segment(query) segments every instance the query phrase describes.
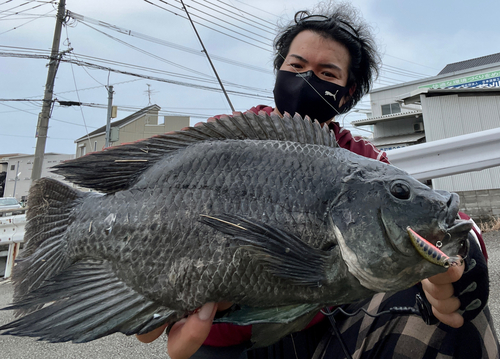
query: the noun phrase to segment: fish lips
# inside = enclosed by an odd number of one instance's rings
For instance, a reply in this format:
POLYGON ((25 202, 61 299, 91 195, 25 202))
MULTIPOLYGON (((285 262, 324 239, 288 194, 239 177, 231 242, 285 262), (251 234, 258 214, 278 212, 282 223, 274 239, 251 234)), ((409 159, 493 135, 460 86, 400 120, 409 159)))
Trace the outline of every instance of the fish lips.
MULTIPOLYGON (((456 220, 454 219, 446 230, 436 228, 434 234, 425 237, 426 241, 435 246, 439 247, 440 250, 448 255, 459 255, 463 258, 467 257, 468 249, 468 234, 473 226, 473 222, 468 220, 456 220)), ((394 251, 406 257, 411 257, 418 253, 412 243, 406 229, 401 227, 395 222, 385 219, 382 210, 380 217, 385 233, 385 237, 388 244, 392 247, 394 251)), ((417 229, 414 230, 418 233, 422 232, 417 229)), ((447 223, 450 218, 446 218, 447 223)), ((448 211, 452 213, 456 211, 448 211)))

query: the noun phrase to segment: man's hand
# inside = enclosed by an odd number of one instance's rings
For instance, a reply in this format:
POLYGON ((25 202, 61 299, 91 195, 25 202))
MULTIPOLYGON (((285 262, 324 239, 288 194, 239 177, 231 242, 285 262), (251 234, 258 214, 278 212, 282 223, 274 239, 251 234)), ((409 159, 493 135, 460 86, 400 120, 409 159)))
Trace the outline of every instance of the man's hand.
POLYGON ((448 325, 454 328, 458 328, 462 326, 464 322, 464 318, 457 311, 460 307, 460 300, 454 296, 454 289, 452 284, 460 279, 463 276, 465 265, 456 265, 449 268, 447 272, 436 275, 422 281, 422 288, 428 300, 432 307, 433 313, 436 318, 443 323, 448 325))
POLYGON ((167 349, 169 356, 173 359, 188 359, 199 349, 207 337, 210 331, 213 319, 217 310, 217 303, 208 303, 204 305, 195 313, 186 318, 179 321, 173 325, 170 331, 168 339, 167 349))
MULTIPOLYGON (((175 323, 170 330, 168 339, 167 348, 168 353, 171 359, 186 359, 192 356, 201 346, 207 337, 210 331, 213 319, 218 307, 222 310, 227 309, 233 303, 223 302, 221 303, 208 303, 204 305, 191 315, 175 323)), ((157 339, 165 330, 168 324, 166 324, 146 334, 137 335, 137 339, 144 343, 149 343, 157 339)))

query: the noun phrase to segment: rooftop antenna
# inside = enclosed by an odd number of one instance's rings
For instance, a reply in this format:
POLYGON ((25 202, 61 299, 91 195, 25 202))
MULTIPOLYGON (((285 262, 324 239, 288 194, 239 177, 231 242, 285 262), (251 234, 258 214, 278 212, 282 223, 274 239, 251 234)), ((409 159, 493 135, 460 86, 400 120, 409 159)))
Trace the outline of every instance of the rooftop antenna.
POLYGON ((148 97, 148 106, 152 105, 151 104, 151 97, 153 93, 157 92, 158 91, 153 91, 150 84, 146 84, 148 88, 145 92, 147 93, 148 97))
POLYGON ((221 79, 220 79, 216 70, 203 43, 201 38, 198 33, 196 28, 191 18, 186 6, 184 4, 183 0, 180 0, 184 10, 185 11, 192 26, 199 40, 203 50, 202 50, 206 55, 209 62, 214 72, 217 79, 226 98, 233 113, 235 110, 223 85, 221 79))

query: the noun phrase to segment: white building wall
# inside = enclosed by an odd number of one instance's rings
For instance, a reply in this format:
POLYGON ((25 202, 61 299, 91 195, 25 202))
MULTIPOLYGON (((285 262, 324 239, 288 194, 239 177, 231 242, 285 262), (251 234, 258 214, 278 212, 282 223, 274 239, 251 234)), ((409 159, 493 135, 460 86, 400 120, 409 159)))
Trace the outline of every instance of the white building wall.
MULTIPOLYGON (((426 97, 422 94, 421 98, 427 142, 490 129, 500 127, 500 96, 484 96, 478 97, 453 95, 445 96, 426 97)), ((500 189, 500 167, 496 167, 477 172, 473 172, 450 176, 433 180, 433 188, 451 191, 472 191, 490 189, 500 189)))
MULTIPOLYGON (((395 100, 409 94, 417 89, 432 85, 432 88, 443 88, 454 85, 453 80, 462 79, 466 77, 474 77, 474 76, 492 72, 500 74, 500 67, 496 64, 492 64, 490 65, 486 65, 472 69, 457 72, 449 73, 445 75, 431 77, 419 80, 396 85, 373 90, 370 94, 371 107, 372 113, 371 117, 377 117, 382 116, 381 106, 385 104, 395 103, 395 100)), ((411 105, 408 109, 414 109, 411 105)), ((402 110, 404 111, 404 106, 402 110)))
MULTIPOLYGON (((6 182, 4 193, 5 197, 14 197, 19 201, 23 196, 27 196, 31 183, 31 176, 34 159, 34 155, 29 155, 27 156, 18 156, 9 158, 7 171, 6 182), (20 173, 16 183, 16 175, 20 173), (12 165, 15 168, 12 170, 12 165)), ((71 154, 46 154, 43 161, 41 177, 47 177, 56 179, 72 186, 70 183, 62 181, 63 177, 55 174, 51 172, 51 168, 60 162, 75 158, 75 156, 71 154)))

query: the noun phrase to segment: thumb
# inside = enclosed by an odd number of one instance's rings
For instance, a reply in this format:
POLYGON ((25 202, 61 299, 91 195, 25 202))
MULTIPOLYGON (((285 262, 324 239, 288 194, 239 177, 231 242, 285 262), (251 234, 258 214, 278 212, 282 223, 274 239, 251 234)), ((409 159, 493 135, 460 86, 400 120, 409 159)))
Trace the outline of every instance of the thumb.
POLYGON ((199 349, 207 337, 210 331, 213 319, 217 309, 217 303, 207 303, 201 307, 198 311, 187 318, 181 320, 174 324, 171 329, 168 338, 167 348, 168 354, 172 359, 188 359, 199 349))

